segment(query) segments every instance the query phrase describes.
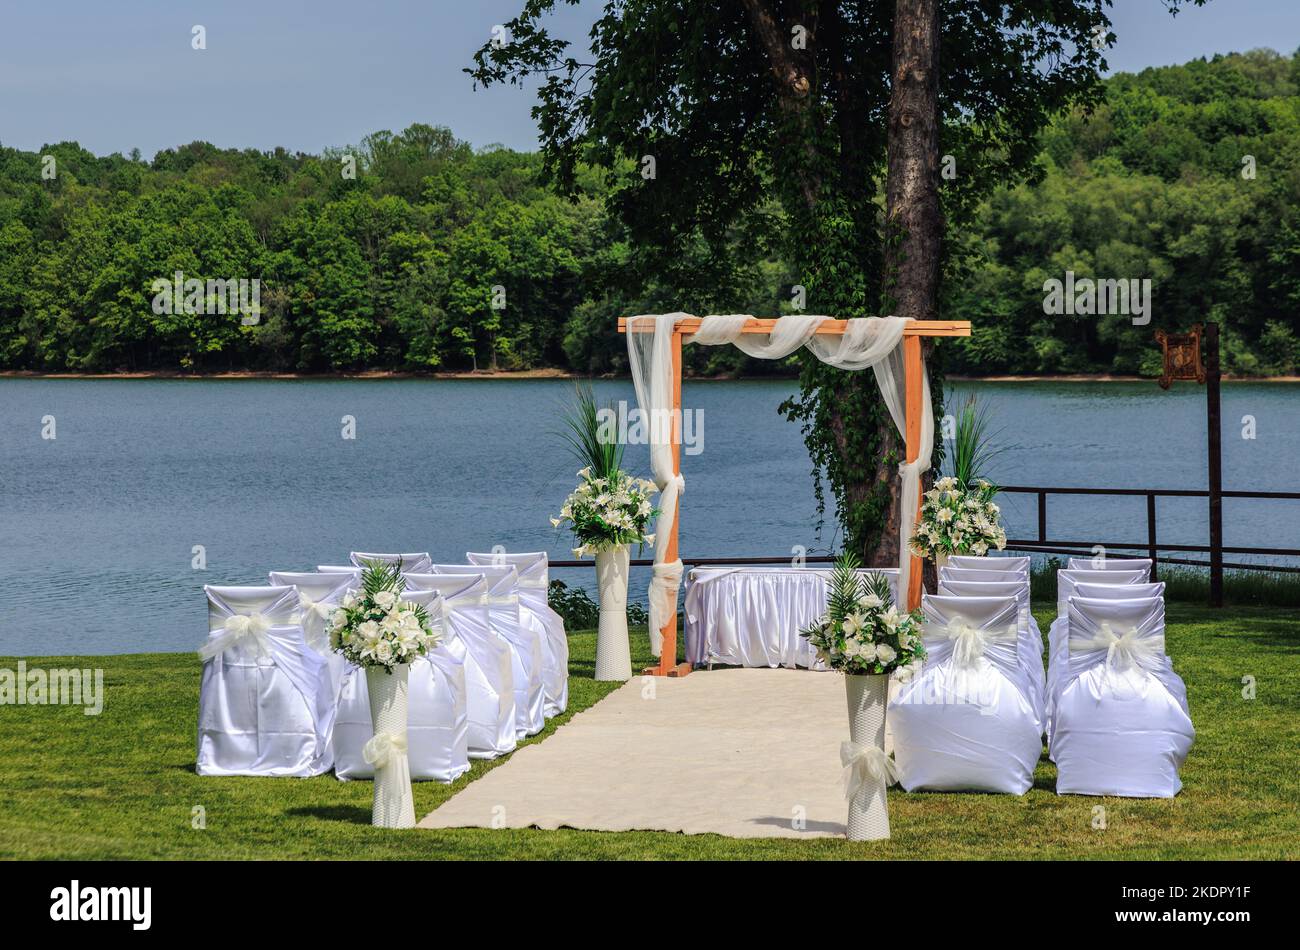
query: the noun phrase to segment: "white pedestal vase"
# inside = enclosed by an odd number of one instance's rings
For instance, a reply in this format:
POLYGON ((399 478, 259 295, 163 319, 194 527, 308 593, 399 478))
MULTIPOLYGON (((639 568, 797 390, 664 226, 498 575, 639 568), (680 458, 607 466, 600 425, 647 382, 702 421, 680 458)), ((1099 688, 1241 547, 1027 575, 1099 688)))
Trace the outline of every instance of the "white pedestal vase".
POLYGON ((413 828, 416 824, 407 744, 409 664, 401 664, 392 668, 391 674, 380 667, 365 668, 374 736, 363 748, 363 759, 374 767, 374 785, 372 826, 389 828, 413 828))
POLYGON ((597 552, 596 558, 599 604, 599 613, 595 679, 599 681, 628 681, 632 676, 626 605, 630 556, 630 546, 625 545, 597 552))
POLYGON ((886 675, 846 674, 845 679, 851 741, 843 747, 841 753, 842 764, 849 770, 847 837, 851 842, 890 838, 885 786, 891 775, 892 764, 885 756, 884 744, 886 705, 890 677, 886 675))

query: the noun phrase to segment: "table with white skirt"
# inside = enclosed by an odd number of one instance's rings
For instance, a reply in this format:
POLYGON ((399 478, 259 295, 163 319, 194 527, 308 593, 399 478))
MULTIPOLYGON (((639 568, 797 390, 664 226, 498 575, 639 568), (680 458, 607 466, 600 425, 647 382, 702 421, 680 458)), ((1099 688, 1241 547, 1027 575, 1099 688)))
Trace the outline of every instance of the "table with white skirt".
MULTIPOLYGON (((699 567, 688 573, 684 607, 686 658, 692 665, 725 665, 749 667, 826 669, 800 631, 825 616, 831 568, 776 567, 699 567)), ((888 577, 897 602, 897 568, 863 569, 862 574, 879 573, 888 577)))

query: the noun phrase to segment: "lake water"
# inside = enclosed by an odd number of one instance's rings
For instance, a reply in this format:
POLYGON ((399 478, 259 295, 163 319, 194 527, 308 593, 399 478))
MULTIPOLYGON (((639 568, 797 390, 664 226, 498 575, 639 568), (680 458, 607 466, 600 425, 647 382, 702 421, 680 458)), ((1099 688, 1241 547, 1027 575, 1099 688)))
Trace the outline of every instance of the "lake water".
MULTIPOLYGON (((574 466, 557 436, 555 415, 572 392, 565 380, 210 381, 0 379, 0 655, 183 651, 201 644, 207 630, 202 584, 266 583, 267 570, 299 570, 346 561, 349 550, 430 551, 436 560, 460 562, 466 549, 544 550, 569 558, 569 539, 548 524, 574 483, 574 466), (342 417, 355 418, 356 439, 342 439, 342 417), (206 571, 191 567, 196 544, 206 552, 206 571), (54 416, 56 439, 41 438, 45 416, 54 416)), ((989 402, 1007 448, 990 473, 1004 484, 1202 488, 1206 480, 1204 390, 1188 383, 1163 393, 1152 383, 981 383, 956 386, 989 402)), ((790 381, 698 381, 685 384, 685 405, 701 411, 702 453, 683 460, 687 485, 681 523, 682 551, 700 556, 787 555, 798 545, 820 554, 835 546, 833 512, 819 540, 809 465, 800 432, 775 411, 796 385, 790 381)), ((1224 387, 1224 487, 1247 490, 1297 490, 1300 482, 1300 386, 1233 383, 1224 387), (1242 416, 1254 416, 1257 438, 1241 439, 1242 416)), ((1145 503, 1142 499, 1078 498, 1051 501, 1049 529, 1053 537, 1145 541, 1145 503)), ((1224 501, 1227 544, 1296 546, 1300 502, 1224 501)), ((1204 499, 1160 501, 1160 537, 1170 543, 1203 543, 1207 531, 1204 499)), ((1007 495, 1003 506, 1012 538, 1035 535, 1034 498, 1007 495)), ((598 397, 633 401, 631 383, 613 380, 598 384, 598 397)), ((648 452, 630 447, 625 467, 648 475, 648 452)), ((590 584, 593 572, 569 570, 554 575, 590 584)), ((634 571, 633 596, 643 595, 647 570, 634 571)))

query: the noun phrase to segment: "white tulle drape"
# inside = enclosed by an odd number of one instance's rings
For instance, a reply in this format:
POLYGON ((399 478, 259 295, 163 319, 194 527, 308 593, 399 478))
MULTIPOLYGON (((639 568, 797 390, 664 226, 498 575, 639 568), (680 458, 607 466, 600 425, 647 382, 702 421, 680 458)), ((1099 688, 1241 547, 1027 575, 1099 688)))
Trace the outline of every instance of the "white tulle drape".
MULTIPOLYGON (((626 322, 630 368, 645 429, 649 437, 652 475, 661 492, 656 533, 653 573, 649 591, 650 636, 653 655, 660 655, 662 629, 674 613, 682 572, 681 560, 666 561, 667 546, 685 481, 674 470, 672 444, 674 383, 672 337, 677 321, 691 315, 679 313, 633 317, 626 322)), ((732 344, 754 358, 781 359, 805 346, 822 361, 844 370, 872 369, 889 412, 901 435, 906 433, 906 379, 901 341, 908 319, 895 317, 849 319, 844 334, 817 336, 817 330, 830 316, 790 315, 779 318, 768 335, 741 332, 750 314, 704 316, 697 332, 684 338, 683 342, 710 345, 732 344)), ((935 433, 928 378, 923 365, 921 442, 916 462, 901 464, 903 517, 899 541, 899 596, 905 598, 909 585, 910 559, 908 545, 919 494, 920 476, 929 468, 935 433)))

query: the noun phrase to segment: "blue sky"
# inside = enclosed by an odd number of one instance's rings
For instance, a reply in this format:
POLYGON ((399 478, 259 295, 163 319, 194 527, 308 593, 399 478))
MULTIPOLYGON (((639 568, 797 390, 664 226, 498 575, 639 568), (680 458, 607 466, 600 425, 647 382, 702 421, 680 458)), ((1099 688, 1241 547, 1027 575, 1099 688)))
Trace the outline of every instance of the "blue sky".
MULTIPOLYGON (((139 147, 147 158, 160 149, 203 138, 223 147, 284 147, 307 151, 350 144, 376 129, 398 130, 416 121, 445 125, 477 146, 496 142, 524 150, 537 145, 529 93, 510 86, 476 91, 461 70, 492 29, 518 11, 522 0, 65 0, 59 3, 6 0, 0 16, 0 144, 29 150, 70 138, 99 154, 139 147), (207 27, 207 50, 194 52, 189 44, 194 23, 207 27)), ((1159 0, 1116 0, 1112 16, 1119 41, 1108 57, 1113 70, 1183 62, 1197 56, 1269 46, 1289 54, 1300 44, 1300 0, 1216 0, 1170 18, 1159 0)), ((601 0, 585 0, 554 18, 560 34, 582 40, 601 0)))

